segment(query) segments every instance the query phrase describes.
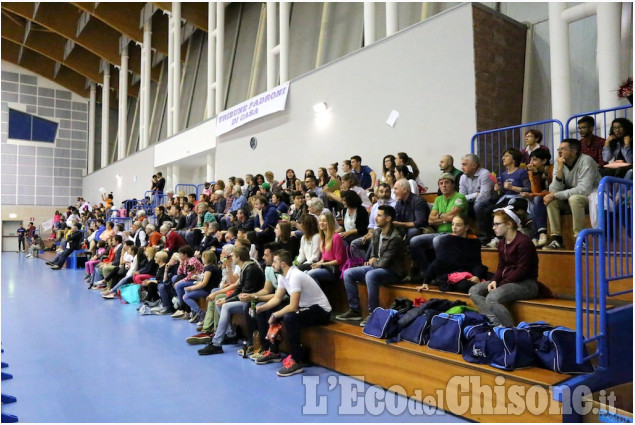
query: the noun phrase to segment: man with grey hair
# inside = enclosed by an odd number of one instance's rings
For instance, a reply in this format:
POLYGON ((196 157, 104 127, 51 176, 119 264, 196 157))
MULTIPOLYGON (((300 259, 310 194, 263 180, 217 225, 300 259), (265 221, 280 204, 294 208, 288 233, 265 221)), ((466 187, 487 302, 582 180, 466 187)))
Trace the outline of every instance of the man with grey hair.
POLYGON ((132 226, 132 230, 133 234, 132 234, 130 239, 134 242, 135 246, 140 247, 145 247, 147 244, 147 235, 142 225, 142 221, 135 221, 132 226))
POLYGON ((160 227, 160 232, 165 238, 165 246, 164 248, 170 255, 178 251, 178 249, 188 244, 186 242, 176 231, 172 230, 171 225, 166 223, 160 227))
POLYGON ((409 242, 411 238, 422 233, 422 228, 428 226, 429 206, 422 198, 411 193, 409 181, 405 179, 399 179, 394 186, 394 191, 397 201, 395 206, 396 214, 395 220, 391 223, 402 232, 401 233, 406 235, 406 240, 409 242))
POLYGON ((247 208, 248 206, 247 198, 242 194, 243 192, 242 188, 239 184, 234 185, 232 190, 233 200, 230 208, 227 214, 221 218, 220 222, 223 230, 227 230, 231 225, 230 216, 232 212, 236 211, 241 208, 247 208))
POLYGON ((476 218, 479 229, 479 239, 482 245, 486 245, 489 241, 486 229, 490 222, 490 218, 487 212, 489 208, 495 203, 494 183, 490 177, 490 171, 481 167, 481 162, 479 156, 472 154, 467 154, 462 158, 461 165, 463 173, 459 182, 459 192, 465 196, 468 202, 468 214, 472 217, 476 218))
POLYGON ((148 246, 154 247, 158 250, 162 249, 165 242, 165 239, 162 234, 156 231, 156 226, 153 224, 148 224, 145 229, 146 229, 146 234, 148 242, 148 246))

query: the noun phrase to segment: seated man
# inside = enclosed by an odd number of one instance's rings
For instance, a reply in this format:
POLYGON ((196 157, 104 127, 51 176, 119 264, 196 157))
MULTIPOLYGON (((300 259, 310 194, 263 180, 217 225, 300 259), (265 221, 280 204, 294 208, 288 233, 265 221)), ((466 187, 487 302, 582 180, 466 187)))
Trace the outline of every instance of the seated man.
POLYGON ((363 236, 352 241, 351 245, 351 249, 356 255, 356 257, 361 258, 365 257, 366 250, 371 240, 374 233, 373 232, 377 227, 375 219, 378 209, 382 205, 389 205, 394 207, 396 203, 391 197, 391 187, 386 183, 380 183, 376 190, 378 201, 374 203, 369 214, 369 219, 368 232, 363 236))
MULTIPOLYGON (((455 189, 458 189, 458 183, 462 174, 462 171, 454 167, 454 158, 450 155, 443 155, 440 160, 439 166, 441 173, 448 173, 453 175, 455 179, 454 178, 455 185, 455 189)), ((440 188, 437 193, 440 197, 442 194, 440 188)))
POLYGON ((605 143, 605 139, 594 135, 595 125, 595 119, 590 116, 584 116, 578 120, 577 127, 580 139, 581 149, 581 153, 588 155, 597 163, 599 167, 603 167, 605 163, 602 157, 602 151, 605 143))
POLYGON ((231 314, 245 312, 245 302, 239 300, 239 295, 244 293, 249 294, 256 293, 264 288, 265 276, 258 263, 250 260, 248 248, 240 246, 235 247, 232 255, 233 259, 233 263, 240 267, 240 278, 239 283, 234 292, 226 298, 220 299, 215 304, 221 309, 219 322, 214 337, 206 347, 198 351, 198 355, 210 355, 223 353, 222 344, 225 336, 228 332, 231 326, 231 314))
POLYGON ((350 158, 351 168, 351 173, 356 177, 359 184, 363 189, 368 189, 372 187, 377 179, 376 174, 371 168, 366 165, 361 164, 362 161, 360 156, 356 155, 350 158))
POLYGON ((82 234, 78 229, 77 225, 73 225, 68 235, 61 245, 64 247, 64 251, 52 261, 47 265, 50 265, 52 270, 60 270, 64 265, 66 260, 72 253, 74 251, 81 248, 81 244, 82 234))
POLYGON ((165 241, 164 250, 170 254, 177 253, 178 249, 188 244, 186 242, 178 233, 171 229, 171 224, 166 223, 160 227, 160 233, 165 237, 165 241))
POLYGON ((412 194, 408 180, 404 179, 399 179, 394 186, 394 190, 397 200, 395 207, 396 213, 396 217, 392 224, 400 230, 406 237, 406 241, 410 241, 411 238, 422 233, 422 228, 428 226, 429 206, 420 196, 412 194))
POLYGON ((479 239, 483 245, 488 243, 489 222, 490 218, 487 212, 489 207, 495 203, 494 184, 490 177, 490 171, 481 167, 480 159, 477 155, 469 154, 463 157, 461 163, 463 174, 460 178, 459 185, 459 192, 465 196, 468 202, 468 213, 471 217, 475 217, 479 228, 479 239))
POLYGON ((198 221, 198 217, 196 212, 194 209, 194 204, 190 202, 186 202, 183 207, 182 212, 185 217, 186 224, 184 230, 191 230, 197 227, 198 221))
POLYGON ((553 180, 549 187, 549 193, 543 197, 546 206, 551 233, 551 243, 542 249, 563 249, 564 245, 561 233, 561 210, 570 210, 573 217, 573 229, 574 239, 584 227, 585 212, 589 204, 589 195, 597 190, 601 177, 596 162, 589 156, 581 153, 581 145, 577 139, 563 139, 558 150, 558 157, 554 163, 553 180))
POLYGON ((233 200, 229 209, 226 214, 222 217, 220 221, 222 230, 226 230, 230 225, 230 221, 229 214, 236 211, 241 208, 248 208, 247 198, 242 194, 242 189, 240 185, 236 184, 232 190, 233 200))
MULTIPOLYGON (((361 311, 358 291, 356 282, 365 282, 368 289, 368 307, 369 315, 379 304, 379 287, 384 284, 399 282, 403 277, 405 270, 404 264, 405 248, 402 235, 393 224, 396 214, 395 209, 388 205, 382 205, 378 209, 375 219, 377 227, 374 231, 372 238, 370 257, 364 266, 350 268, 344 272, 344 281, 350 309, 346 312, 337 316, 338 320, 361 320, 361 311)), ((368 317, 359 325, 364 327, 368 317)))
POLYGON ((434 240, 442 235, 450 234, 452 231, 452 221, 455 216, 459 215, 465 218, 467 215, 467 201, 464 195, 455 190, 454 180, 454 176, 448 173, 444 173, 439 176, 438 185, 442 195, 436 198, 428 219, 429 225, 437 228, 437 233, 433 233, 415 236, 410 241, 410 249, 414 266, 418 267, 419 275, 412 278, 416 281, 421 281, 423 276, 430 262, 435 259, 428 256, 428 252, 433 250, 434 246, 434 240))
MULTIPOLYGON (((263 305, 257 307, 255 312, 259 315, 278 306, 283 302, 285 294, 289 294, 289 305, 271 314, 269 320, 269 324, 274 324, 280 321, 284 323, 291 353, 283 360, 283 367, 278 370, 277 375, 284 377, 303 372, 302 363, 305 359, 305 354, 301 342, 301 329, 306 327, 325 324, 329 322, 329 315, 332 309, 328 300, 316 282, 310 277, 293 266, 293 257, 288 251, 280 250, 274 253, 273 266, 274 270, 280 274, 278 281, 278 287, 273 298, 263 305)), ((272 345, 269 350, 260 358, 255 361, 258 365, 282 361, 277 346, 272 345)))
POLYGON ((236 213, 236 217, 232 224, 237 230, 241 230, 249 231, 254 229, 254 219, 249 216, 249 214, 245 208, 240 208, 236 213))
POLYGON ((254 210, 255 214, 254 223, 254 230, 256 233, 257 243, 256 243, 260 258, 262 254, 264 244, 275 240, 275 227, 280 218, 275 207, 275 206, 269 204, 266 198, 261 195, 256 195, 254 202, 254 210))
POLYGON ((145 247, 147 244, 147 235, 140 221, 135 221, 132 226, 131 231, 131 237, 133 241, 135 246, 140 247, 145 247))

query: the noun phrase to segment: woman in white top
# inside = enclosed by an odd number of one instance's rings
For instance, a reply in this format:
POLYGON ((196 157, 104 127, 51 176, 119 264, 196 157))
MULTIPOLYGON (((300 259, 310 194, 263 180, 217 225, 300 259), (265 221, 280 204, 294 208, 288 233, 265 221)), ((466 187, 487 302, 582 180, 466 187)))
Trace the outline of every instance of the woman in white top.
POLYGON ((410 190, 413 194, 418 195, 419 191, 418 186, 416 182, 412 177, 412 175, 407 166, 403 165, 399 165, 395 167, 394 176, 396 181, 401 180, 399 179, 404 179, 408 180, 410 186, 410 190))
POLYGON ((307 214, 303 217, 302 226, 304 233, 301 239, 300 248, 297 260, 298 268, 303 271, 311 270, 311 265, 320 260, 321 255, 320 250, 320 238, 317 217, 311 214, 307 214))
POLYGON ((410 178, 414 180, 418 187, 418 191, 414 194, 426 193, 428 188, 420 178, 420 171, 415 161, 404 152, 399 152, 395 158, 396 165, 406 165, 411 174, 410 178))

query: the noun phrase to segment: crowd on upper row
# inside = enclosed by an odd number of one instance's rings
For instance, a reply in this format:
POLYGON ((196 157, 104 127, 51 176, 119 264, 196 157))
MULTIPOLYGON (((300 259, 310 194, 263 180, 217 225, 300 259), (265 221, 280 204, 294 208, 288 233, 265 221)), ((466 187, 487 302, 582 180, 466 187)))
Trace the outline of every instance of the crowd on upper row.
MULTIPOLYGON (((384 156, 380 177, 356 156, 342 163, 343 176, 339 176, 337 162, 317 171, 307 170, 302 181, 290 168, 281 182, 270 172, 207 183, 200 196, 168 193, 165 205, 156 206, 149 220, 143 204, 127 211, 133 221, 129 230, 106 220, 105 212, 112 207, 112 195, 103 195, 104 205, 93 208, 81 198, 59 221, 61 245, 57 258, 49 263, 54 270, 62 267, 69 254, 85 242, 92 256, 86 267, 86 280, 108 300, 126 283, 142 284, 147 301, 159 304, 155 312, 197 323, 199 333, 188 339, 188 343, 209 343, 198 354, 217 354, 232 337, 231 314, 250 312, 249 327, 260 330, 262 352, 253 352, 250 332, 248 352, 260 364, 282 360, 275 343, 265 340, 268 325, 284 321, 292 350, 279 373, 284 376, 300 372, 303 355, 299 338, 300 328, 327 321, 332 308, 323 290, 344 280, 350 310, 336 316, 342 320, 367 320, 362 313, 356 282, 364 282, 368 288, 368 312, 379 305, 379 286, 404 280, 420 283, 423 290, 430 284, 444 284, 451 272, 464 272, 463 286, 478 307, 496 323, 511 326, 514 321, 502 302, 536 297, 540 293, 536 247, 562 249, 560 213, 568 208, 572 211, 574 235, 584 228, 585 211, 592 203, 602 173, 630 177, 632 172, 632 123, 616 118, 606 141, 593 135, 593 118, 581 118, 577 126, 582 139, 563 139, 553 165, 549 150, 541 146, 542 136, 538 130, 527 130, 524 150, 506 149, 501 158, 504 169, 497 178, 481 166, 478 155, 464 155, 458 171, 450 154, 439 159, 438 194, 431 205, 420 195, 428 191, 415 162, 405 153, 384 156), (499 265, 491 276, 481 262, 481 244, 499 249, 499 265), (96 218, 84 232, 80 232, 82 220, 90 215, 96 218), (209 302, 206 312, 196 300, 206 297, 209 302), (552 239, 547 238, 547 221, 552 239)), ((159 195, 165 183, 160 173, 153 177, 152 191, 159 195)))

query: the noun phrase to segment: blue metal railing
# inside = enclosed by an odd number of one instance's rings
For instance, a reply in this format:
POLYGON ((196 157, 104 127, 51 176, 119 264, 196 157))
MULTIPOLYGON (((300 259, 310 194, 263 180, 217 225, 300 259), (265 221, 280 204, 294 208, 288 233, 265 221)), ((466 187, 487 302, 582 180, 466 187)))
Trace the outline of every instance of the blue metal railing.
POLYGON ((633 239, 633 181, 611 177, 605 177, 601 180, 598 190, 598 207, 599 229, 585 229, 578 235, 575 248, 576 308, 576 359, 578 363, 595 358, 599 358, 598 368, 605 371, 608 367, 607 324, 607 298, 632 293, 633 263, 632 243, 633 239), (624 290, 611 290, 611 283, 627 280, 629 288, 624 290), (589 350, 591 342, 597 342, 594 350, 589 350), (585 345, 590 353, 585 357, 584 352, 585 345))
POLYGON ((590 116, 594 118, 595 122, 595 135, 600 137, 607 138, 610 130, 612 121, 616 118, 627 118, 632 121, 633 117, 633 109, 632 105, 628 105, 619 107, 582 113, 571 116, 567 121, 565 126, 566 138, 572 137, 578 139, 579 139, 577 125, 578 119, 585 116, 590 116))
MULTIPOLYGON (((161 192, 156 193, 152 191, 146 191, 144 194, 144 199, 149 197, 150 201, 150 205, 154 208, 158 206, 163 205, 167 196, 161 192)), ((154 214, 154 210, 152 210, 152 214, 154 214)))
POLYGON ((182 196, 178 193, 183 192, 184 196, 187 196, 191 194, 195 194, 196 195, 196 199, 198 199, 199 195, 198 187, 196 185, 192 184, 176 184, 174 192, 175 192, 175 196, 182 196))
POLYGON ((501 160, 503 151, 509 148, 515 148, 521 151, 524 147, 524 136, 527 131, 531 129, 539 130, 543 135, 543 139, 541 143, 549 148, 553 158, 555 141, 559 143, 562 139, 564 134, 562 122, 553 119, 528 123, 502 128, 484 131, 475 133, 471 140, 471 153, 479 155, 482 167, 494 172, 499 175, 502 168, 501 160))

